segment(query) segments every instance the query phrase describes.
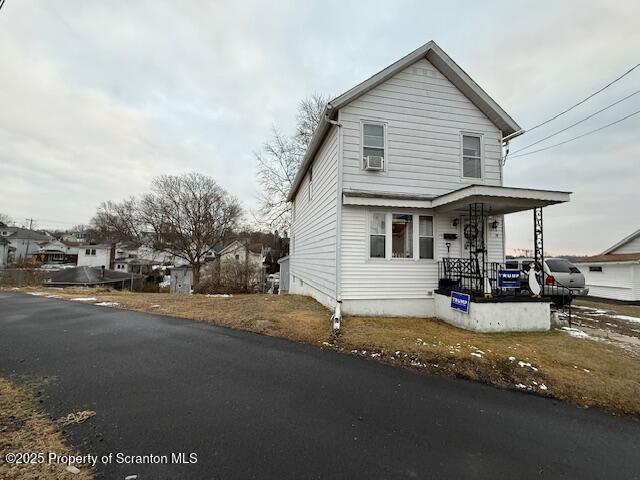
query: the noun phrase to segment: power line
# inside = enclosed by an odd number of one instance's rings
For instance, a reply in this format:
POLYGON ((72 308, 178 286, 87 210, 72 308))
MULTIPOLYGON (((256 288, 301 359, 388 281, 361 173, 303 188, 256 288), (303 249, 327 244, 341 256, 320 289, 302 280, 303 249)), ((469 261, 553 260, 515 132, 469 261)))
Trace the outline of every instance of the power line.
POLYGON ((640 114, 640 110, 639 110, 620 119, 603 126, 580 135, 559 143, 536 150, 518 155, 511 158, 516 158, 529 155, 550 149, 570 142, 587 136, 602 130, 619 123, 635 115, 640 114))
POLYGON ((544 141, 568 130, 582 123, 612 107, 618 104, 639 93, 640 93, 640 89, 636 91, 590 115, 570 125, 565 128, 558 131, 539 140, 517 150, 512 153, 515 154, 540 143, 544 141))
POLYGON ((609 83, 595 92, 591 94, 579 102, 557 114, 549 119, 526 130, 526 132, 530 132, 550 122, 567 113, 577 107, 581 105, 590 99, 608 88, 629 74, 637 68, 640 67, 640 63, 637 64, 609 83))

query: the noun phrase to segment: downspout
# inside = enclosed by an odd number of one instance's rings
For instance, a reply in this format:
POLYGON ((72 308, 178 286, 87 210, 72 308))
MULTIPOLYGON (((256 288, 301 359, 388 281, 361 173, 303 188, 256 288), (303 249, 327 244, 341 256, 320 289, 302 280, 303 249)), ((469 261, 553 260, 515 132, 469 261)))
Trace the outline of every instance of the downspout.
POLYGON ((339 330, 342 317, 341 308, 342 299, 341 292, 341 230, 342 208, 343 162, 343 139, 342 126, 338 121, 330 119, 330 113, 333 107, 328 103, 325 119, 328 123, 337 127, 338 143, 337 175, 336 222, 336 274, 335 283, 336 305, 334 313, 332 317, 333 330, 339 330))

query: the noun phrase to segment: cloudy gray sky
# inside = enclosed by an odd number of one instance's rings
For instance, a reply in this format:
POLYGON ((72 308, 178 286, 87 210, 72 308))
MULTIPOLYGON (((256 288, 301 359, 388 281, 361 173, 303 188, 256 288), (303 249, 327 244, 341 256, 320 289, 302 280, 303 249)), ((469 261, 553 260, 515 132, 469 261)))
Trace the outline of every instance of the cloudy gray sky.
MULTIPOLYGON (((339 94, 429 40, 433 39, 526 129, 590 94, 640 61, 640 2, 491 2, 367 2, 141 1, 124 2, 7 0, 0 13, 0 209, 19 222, 30 216, 42 227, 65 227, 89 221, 100 201, 122 198, 146 190, 153 175, 197 171, 213 176, 250 209, 255 207, 256 188, 253 152, 259 149, 273 124, 292 130, 298 100, 314 92, 339 94)), ((640 115, 595 135, 549 151, 507 160, 504 184, 574 191, 571 204, 547 208, 545 215, 546 246, 553 253, 597 253, 640 226, 640 115)), ((640 89, 640 68, 570 114, 513 142, 512 152, 640 89)), ((640 109, 640 94, 542 145, 554 143, 598 127, 640 109)), ((508 248, 530 248, 532 237, 531 214, 510 215, 507 220, 508 248)))

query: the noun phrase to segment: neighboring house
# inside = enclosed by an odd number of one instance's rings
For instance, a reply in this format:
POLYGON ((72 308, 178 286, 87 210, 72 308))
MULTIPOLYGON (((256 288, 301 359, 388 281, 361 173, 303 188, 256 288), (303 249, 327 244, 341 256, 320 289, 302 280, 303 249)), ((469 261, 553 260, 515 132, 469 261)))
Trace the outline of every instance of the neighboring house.
POLYGON ((100 245, 78 245, 78 253, 77 266, 100 267, 110 268, 111 262, 111 252, 112 248, 111 245, 105 244, 100 245))
POLYGON ((598 255, 580 259, 574 262, 585 277, 586 286, 589 287, 589 296, 618 300, 638 302, 640 298, 640 228, 633 233, 598 255))
POLYGON ((236 240, 223 248, 216 256, 221 262, 232 260, 243 262, 247 262, 253 265, 258 266, 262 265, 264 258, 264 250, 262 245, 249 245, 243 241, 236 240))
POLYGON ((115 258, 113 269, 117 271, 147 275, 151 274, 153 269, 162 265, 162 262, 155 262, 151 260, 136 258, 125 258, 115 258))
POLYGON ((59 240, 52 240, 48 242, 41 243, 38 251, 33 257, 40 262, 45 264, 54 263, 77 263, 78 255, 78 246, 74 244, 70 244, 59 240))
MULTIPOLYGON (((331 309, 340 303, 344 313, 382 315, 434 315, 443 259, 459 260, 475 267, 473 280, 487 278, 489 262, 504 262, 504 214, 535 209, 542 215, 542 207, 569 201, 569 193, 563 192, 503 187, 502 144, 522 132, 516 122, 486 93, 434 42, 429 42, 340 96, 330 101, 314 134, 288 196, 293 203, 290 249, 290 293, 310 295, 331 309)), ((549 329, 548 307, 539 317, 541 323, 523 329, 549 329)), ((496 279, 488 279, 493 287, 496 279)))
POLYGON ((3 237, 7 239, 15 250, 10 257, 8 262, 20 262, 31 258, 34 254, 38 252, 42 243, 51 240, 48 236, 38 231, 17 227, 2 227, 0 232, 3 237))
POLYGON ((11 254, 14 248, 6 238, 0 236, 0 268, 6 268, 9 261, 10 252, 11 254))

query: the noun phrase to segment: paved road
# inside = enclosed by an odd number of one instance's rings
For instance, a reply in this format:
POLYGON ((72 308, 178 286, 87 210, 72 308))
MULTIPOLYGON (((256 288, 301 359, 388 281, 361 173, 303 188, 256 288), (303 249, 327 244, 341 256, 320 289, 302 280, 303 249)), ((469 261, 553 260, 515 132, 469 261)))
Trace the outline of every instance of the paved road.
POLYGON ((70 441, 81 453, 142 455, 182 452, 198 454, 196 464, 126 465, 99 465, 97 478, 118 478, 137 473, 140 479, 272 479, 491 478, 640 478, 640 423, 516 392, 508 392, 465 381, 422 375, 364 360, 282 340, 177 319, 23 295, 0 293, 0 373, 56 377, 45 390, 43 407, 55 417, 87 407, 98 414, 86 423, 69 428, 70 441))

